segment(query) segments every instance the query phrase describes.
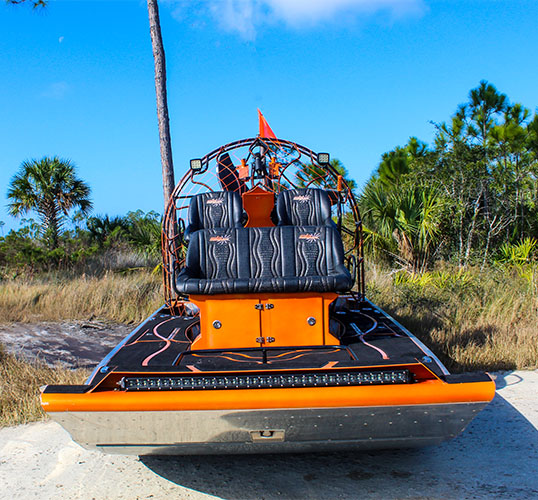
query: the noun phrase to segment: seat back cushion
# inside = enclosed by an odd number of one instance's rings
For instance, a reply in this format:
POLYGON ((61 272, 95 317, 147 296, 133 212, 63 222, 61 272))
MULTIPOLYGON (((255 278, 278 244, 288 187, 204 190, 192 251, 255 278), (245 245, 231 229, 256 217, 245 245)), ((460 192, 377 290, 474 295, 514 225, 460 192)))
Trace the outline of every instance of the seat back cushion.
POLYGON ((289 225, 300 226, 315 226, 332 225, 331 212, 331 204, 329 196, 324 190, 318 189, 295 189, 283 191, 277 195, 276 208, 279 226, 285 226, 289 225))
POLYGON ((188 216, 188 223, 185 233, 185 237, 188 241, 193 232, 203 229, 242 227, 243 208, 241 197, 238 192, 234 192, 222 191, 199 194, 191 198, 188 216))

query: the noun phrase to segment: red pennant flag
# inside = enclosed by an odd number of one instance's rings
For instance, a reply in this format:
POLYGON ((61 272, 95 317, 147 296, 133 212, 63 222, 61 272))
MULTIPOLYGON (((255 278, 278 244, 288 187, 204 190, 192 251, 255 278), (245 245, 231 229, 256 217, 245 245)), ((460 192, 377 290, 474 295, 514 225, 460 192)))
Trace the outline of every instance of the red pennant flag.
POLYGON ((259 137, 264 137, 276 139, 277 138, 264 117, 260 110, 258 108, 259 128, 259 137))

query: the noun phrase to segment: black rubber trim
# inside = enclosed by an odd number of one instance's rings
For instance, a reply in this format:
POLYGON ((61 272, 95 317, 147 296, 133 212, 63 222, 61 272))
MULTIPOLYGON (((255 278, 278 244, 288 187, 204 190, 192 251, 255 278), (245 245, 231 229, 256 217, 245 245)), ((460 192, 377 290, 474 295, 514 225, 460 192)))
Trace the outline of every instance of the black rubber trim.
POLYGON ((93 386, 89 385, 47 385, 43 392, 44 393, 67 394, 81 394, 86 392, 93 386))
POLYGON ((449 384, 465 383, 484 382, 488 382, 492 380, 490 376, 486 373, 462 373, 460 374, 453 374, 440 376, 439 378, 449 384))

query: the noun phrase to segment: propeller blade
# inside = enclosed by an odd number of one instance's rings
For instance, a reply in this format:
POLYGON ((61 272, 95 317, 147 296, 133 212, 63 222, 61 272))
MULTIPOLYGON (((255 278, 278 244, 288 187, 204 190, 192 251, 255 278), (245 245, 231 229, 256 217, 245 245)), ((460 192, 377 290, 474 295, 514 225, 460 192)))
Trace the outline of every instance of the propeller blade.
POLYGON ((237 169, 228 153, 223 153, 218 159, 218 175, 219 181, 223 190, 235 192, 236 191, 242 194, 248 190, 243 180, 240 179, 237 169))

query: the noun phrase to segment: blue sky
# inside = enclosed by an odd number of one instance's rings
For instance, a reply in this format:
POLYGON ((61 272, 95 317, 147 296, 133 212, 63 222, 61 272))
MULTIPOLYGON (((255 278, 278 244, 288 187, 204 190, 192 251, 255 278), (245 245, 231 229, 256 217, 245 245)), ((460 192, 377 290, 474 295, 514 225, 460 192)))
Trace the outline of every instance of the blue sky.
MULTIPOLYGON (((176 179, 186 170, 189 158, 200 157, 221 144, 257 134, 257 106, 261 109, 277 135, 317 150, 326 150, 342 161, 360 185, 364 183, 377 165, 382 153, 406 142, 411 134, 429 142, 434 134, 430 121, 445 121, 482 78, 492 82, 514 102, 520 102, 535 112, 538 101, 538 66, 536 62, 538 1, 328 0, 160 0, 161 21, 168 66, 169 105, 176 179)), ((6 223, 4 231, 19 224, 6 213, 6 187, 22 161, 54 154, 75 161, 80 176, 91 185, 95 213, 117 215, 136 209, 161 211, 163 202, 153 76, 153 63, 145 2, 136 0, 111 1, 52 0, 46 11, 34 11, 27 6, 0 6, 0 219, 6 223)))

